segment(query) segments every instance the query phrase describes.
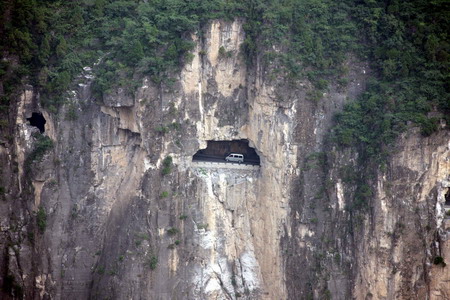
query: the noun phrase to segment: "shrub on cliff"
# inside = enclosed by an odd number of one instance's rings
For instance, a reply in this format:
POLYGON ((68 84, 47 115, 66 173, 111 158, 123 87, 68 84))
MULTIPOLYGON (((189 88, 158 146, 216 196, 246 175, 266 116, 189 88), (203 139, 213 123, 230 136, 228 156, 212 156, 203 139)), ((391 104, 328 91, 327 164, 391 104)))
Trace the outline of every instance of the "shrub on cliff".
POLYGON ((171 171, 172 166, 172 162, 173 160, 171 156, 167 156, 163 161, 163 164, 162 175, 168 175, 171 171))
POLYGON ((36 139, 34 146, 34 148, 27 158, 27 161, 30 165, 30 163, 42 160, 43 157, 48 150, 52 149, 53 145, 53 141, 47 136, 45 136, 41 134, 37 134, 35 135, 36 139))
POLYGON ((44 233, 47 226, 47 214, 45 210, 42 206, 40 206, 36 214, 36 223, 40 233, 44 233))

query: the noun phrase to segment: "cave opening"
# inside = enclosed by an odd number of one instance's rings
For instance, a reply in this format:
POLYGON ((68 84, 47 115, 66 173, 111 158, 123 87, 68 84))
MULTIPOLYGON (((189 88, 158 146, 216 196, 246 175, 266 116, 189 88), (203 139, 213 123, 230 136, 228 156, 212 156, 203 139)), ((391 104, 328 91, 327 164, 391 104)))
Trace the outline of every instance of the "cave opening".
POLYGON ((244 156, 244 164, 256 165, 260 165, 260 158, 256 151, 256 149, 249 146, 249 141, 245 139, 240 140, 224 141, 207 141, 207 147, 204 149, 200 149, 193 157, 193 161, 226 162, 225 158, 232 153, 241 154, 244 156))
POLYGON ((40 131, 40 133, 44 133, 45 131, 45 127, 46 121, 42 114, 38 112, 33 112, 31 117, 26 119, 29 121, 29 122, 31 126, 37 127, 40 131))
POLYGON ((450 188, 448 188, 446 193, 445 196, 445 206, 450 206, 450 188))

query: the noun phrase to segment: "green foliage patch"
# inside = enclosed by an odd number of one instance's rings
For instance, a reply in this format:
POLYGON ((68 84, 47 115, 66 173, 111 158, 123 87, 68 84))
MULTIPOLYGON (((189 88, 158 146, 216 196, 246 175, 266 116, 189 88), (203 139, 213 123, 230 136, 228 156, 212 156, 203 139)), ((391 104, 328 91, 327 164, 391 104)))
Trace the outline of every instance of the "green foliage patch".
POLYGON ((169 235, 174 235, 178 233, 179 231, 177 228, 173 227, 172 227, 168 229, 167 232, 169 235))
POLYGON ((36 214, 36 220, 38 228, 40 233, 44 233, 47 226, 47 213, 45 209, 41 206, 40 206, 36 214))
POLYGON ((150 258, 149 257, 145 263, 145 266, 148 266, 151 270, 155 270, 157 268, 158 262, 158 257, 154 255, 151 255, 150 258))
POLYGON ((426 114, 434 109, 443 112, 444 117, 450 113, 449 80, 449 57, 450 47, 447 36, 450 29, 448 5, 443 1, 426 1, 420 0, 392 1, 387 5, 385 1, 376 0, 368 2, 357 2, 351 12, 352 19, 361 29, 358 47, 358 54, 371 63, 374 74, 365 92, 356 102, 350 103, 336 119, 337 123, 334 134, 335 141, 342 146, 359 145, 364 156, 382 158, 384 154, 382 148, 392 142, 406 127, 408 120, 419 125, 424 136, 429 136, 438 129, 438 118, 431 118, 426 114))
POLYGON ((23 287, 19 284, 14 276, 10 274, 7 274, 4 278, 3 280, 2 291, 6 293, 8 295, 16 297, 20 299, 23 298, 24 290, 23 292, 23 287))
POLYGON ((26 162, 26 166, 29 167, 33 162, 37 162, 41 161, 44 156, 49 150, 53 148, 53 141, 47 136, 45 136, 41 134, 37 134, 35 135, 36 139, 34 147, 32 151, 28 156, 26 162))
POLYGON ((392 150, 390 146, 400 133, 404 132, 410 123, 419 126, 423 136, 429 136, 438 130, 440 119, 445 119, 450 126, 449 67, 449 57, 450 47, 447 36, 450 29, 448 4, 443 1, 431 1, 415 0, 401 1, 395 0, 388 3, 380 0, 356 1, 350 11, 351 19, 359 28, 354 52, 362 59, 370 63, 371 75, 364 92, 358 99, 347 104, 343 111, 336 116, 336 123, 332 136, 334 143, 343 147, 356 147, 359 153, 357 164, 360 170, 352 170, 345 166, 341 171, 345 182, 356 186, 352 202, 345 208, 352 213, 356 222, 361 217, 358 212, 363 212, 370 208, 371 191, 369 178, 373 178, 373 173, 379 166, 383 167, 384 163, 392 150), (429 115, 431 111, 435 112, 433 117, 429 115))
POLYGON ((173 165, 172 161, 173 161, 172 157, 171 156, 167 156, 163 161, 163 165, 162 174, 164 175, 168 175, 171 171, 171 169, 173 165))
MULTIPOLYGON (((12 16, 4 21, 3 29, 7 33, 0 49, 19 58, 25 75, 31 75, 33 84, 41 88, 42 103, 50 108, 56 108, 64 102, 64 93, 83 66, 91 66, 98 61, 94 89, 101 95, 109 92, 114 88, 121 87, 133 94, 135 86, 133 75, 137 73, 148 75, 157 83, 170 80, 170 74, 178 71, 183 64, 192 60, 192 50, 194 46, 189 34, 196 32, 201 36, 204 23, 212 19, 228 19, 240 17, 246 20, 245 29, 248 34, 242 49, 250 63, 258 52, 276 45, 282 48, 288 48, 287 55, 270 52, 265 53, 266 58, 277 57, 292 75, 306 74, 302 69, 302 65, 329 67, 344 59, 343 50, 348 48, 351 37, 351 23, 343 21, 347 18, 346 9, 330 0, 250 1, 244 4, 235 0, 192 1, 182 0, 155 0, 150 2, 125 0, 116 1, 102 0, 78 2, 21 0, 0 6, 2 16, 12 16), (334 47, 328 47, 331 42, 334 47)), ((218 53, 223 57, 230 57, 232 53, 221 47, 218 53)), ((6 63, 1 66, 0 76, 6 74, 11 66, 6 63)), ((308 70, 310 76, 314 77, 312 70, 308 70)))

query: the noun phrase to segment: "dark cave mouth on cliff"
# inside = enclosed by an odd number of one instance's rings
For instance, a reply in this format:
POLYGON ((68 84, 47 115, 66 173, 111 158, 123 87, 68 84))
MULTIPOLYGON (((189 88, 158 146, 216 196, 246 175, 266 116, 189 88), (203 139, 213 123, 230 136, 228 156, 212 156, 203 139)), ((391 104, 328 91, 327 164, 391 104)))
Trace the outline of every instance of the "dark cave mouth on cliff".
POLYGON ((445 204, 443 205, 450 206, 450 188, 448 188, 445 194, 445 204))
POLYGON ((244 164, 256 165, 260 165, 260 158, 256 151, 256 149, 249 146, 249 141, 246 139, 240 139, 242 140, 220 141, 212 141, 214 140, 207 141, 207 148, 199 150, 193 157, 193 161, 225 162, 225 158, 231 153, 242 154, 244 157, 244 164))
POLYGON ((45 127, 46 121, 42 114, 38 112, 33 112, 31 117, 26 119, 29 121, 29 122, 31 126, 37 127, 40 131, 40 133, 44 133, 45 131, 45 127))

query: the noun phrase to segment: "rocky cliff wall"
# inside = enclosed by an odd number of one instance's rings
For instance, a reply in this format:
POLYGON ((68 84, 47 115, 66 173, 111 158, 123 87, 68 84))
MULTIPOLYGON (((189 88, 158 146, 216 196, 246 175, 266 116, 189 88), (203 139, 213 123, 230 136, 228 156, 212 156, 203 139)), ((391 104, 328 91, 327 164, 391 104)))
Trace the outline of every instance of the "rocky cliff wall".
POLYGON ((445 299, 448 294, 448 288, 435 288, 431 289, 429 285, 431 280, 439 281, 439 279, 430 277, 431 268, 441 269, 441 266, 431 266, 434 258, 442 254, 439 248, 443 246, 436 243, 436 236, 443 228, 443 213, 442 209, 443 201, 437 197, 447 189, 450 167, 450 159, 449 136, 448 131, 437 134, 431 138, 422 138, 418 132, 410 131, 398 140, 398 147, 393 155, 385 172, 379 171, 376 181, 375 199, 372 210, 371 219, 364 220, 364 230, 359 238, 357 259, 359 268, 354 287, 354 293, 359 299, 372 295, 374 299, 445 299))
POLYGON ((155 84, 148 78, 135 78, 141 83, 133 97, 120 89, 99 99, 90 92, 91 69, 86 67, 66 104, 56 116, 39 107, 39 96, 31 89, 24 92, 18 104, 14 148, 1 147, 2 163, 8 161, 11 179, 6 201, 2 202, 2 253, 2 267, 23 287, 26 298, 74 299, 418 299, 446 297, 445 272, 430 264, 435 256, 448 257, 443 221, 443 211, 439 208, 449 175, 448 130, 426 139, 413 131, 402 137, 386 169, 377 171, 372 181, 374 196, 366 214, 353 215, 346 209, 356 186, 346 182, 341 170, 347 166, 356 168, 357 153, 334 149, 325 142, 334 114, 364 89, 364 83, 369 71, 366 65, 350 58, 348 62, 349 85, 345 88, 332 84, 319 102, 308 101, 307 94, 312 87, 306 80, 288 84, 282 76, 269 76, 276 65, 263 65, 257 58, 253 65, 246 65, 239 51, 245 37, 242 20, 231 22, 218 21, 208 24, 201 37, 193 36, 196 45, 193 58, 176 77, 175 84, 155 84), (237 169, 200 166, 192 162, 192 156, 210 140, 231 140, 248 139, 261 158, 260 169, 237 169), (26 158, 37 144, 26 119, 36 110, 42 111, 47 121, 45 134, 54 139, 54 146, 39 163, 29 164, 26 158), (37 225, 40 206, 47 216, 44 230, 37 225))

